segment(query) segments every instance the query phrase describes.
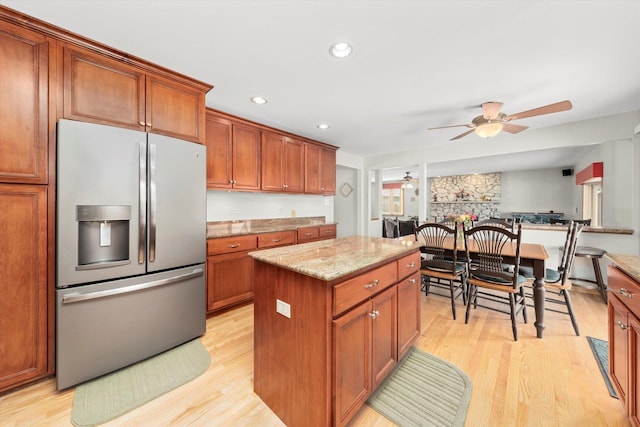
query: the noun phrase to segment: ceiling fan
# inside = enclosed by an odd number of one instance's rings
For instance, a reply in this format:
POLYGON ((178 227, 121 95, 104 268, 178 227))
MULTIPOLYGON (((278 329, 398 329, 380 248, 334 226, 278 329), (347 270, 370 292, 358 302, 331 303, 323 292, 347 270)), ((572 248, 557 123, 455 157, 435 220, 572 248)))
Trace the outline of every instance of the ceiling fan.
POLYGON ((510 123, 511 121, 530 117, 553 113, 570 110, 573 106, 569 100, 563 101, 509 115, 501 112, 503 102, 486 102, 482 104, 483 114, 474 118, 470 124, 464 124, 427 128, 430 130, 457 127, 466 127, 471 129, 450 139, 455 140, 474 132, 479 136, 485 138, 493 137, 503 130, 510 133, 515 134, 527 129, 529 127, 510 123))

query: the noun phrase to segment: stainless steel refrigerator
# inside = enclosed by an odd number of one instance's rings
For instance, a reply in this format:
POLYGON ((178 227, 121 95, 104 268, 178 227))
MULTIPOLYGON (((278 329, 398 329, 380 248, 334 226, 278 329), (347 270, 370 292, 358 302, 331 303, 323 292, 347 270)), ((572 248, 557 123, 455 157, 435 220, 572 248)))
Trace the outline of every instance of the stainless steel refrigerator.
POLYGON ((169 349, 202 335, 205 331, 206 300, 205 286, 206 233, 206 148, 202 145, 160 135, 113 127, 60 119, 57 128, 56 358, 57 386, 60 390, 129 365, 169 349))

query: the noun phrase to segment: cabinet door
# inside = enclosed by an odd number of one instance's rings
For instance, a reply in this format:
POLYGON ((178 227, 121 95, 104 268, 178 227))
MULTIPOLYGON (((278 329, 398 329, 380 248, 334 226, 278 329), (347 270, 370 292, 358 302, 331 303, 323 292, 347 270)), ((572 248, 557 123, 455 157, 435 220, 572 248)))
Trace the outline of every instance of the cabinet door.
POLYGON ((142 131, 146 130, 145 103, 145 75, 140 70, 117 61, 93 53, 80 48, 65 46, 63 75, 64 83, 64 103, 63 114, 64 118, 118 126, 142 131))
POLYGON ((0 127, 0 182, 47 183, 47 169, 49 90, 50 43, 45 36, 11 25, 5 22, 0 22, 0 56, 2 63, 0 74, 0 115, 2 123, 0 127))
POLYGON ((283 161, 285 137, 282 135, 266 131, 262 133, 262 147, 261 165, 262 178, 261 189, 267 191, 283 191, 284 180, 283 161))
POLYGON ((43 186, 0 184, 0 254, 0 270, 2 274, 0 278, 0 349, 0 392, 45 376, 53 372, 53 366, 48 363, 48 353, 53 350, 48 347, 48 338, 53 326, 48 321, 48 293, 50 292, 47 281, 48 262, 47 253, 47 188, 43 186))
POLYGON ((283 173, 284 179, 284 191, 295 193, 304 193, 304 145, 301 141, 286 137, 284 143, 283 173))
POLYGON ((640 422, 638 411, 640 407, 640 393, 638 393, 638 388, 640 384, 640 321, 631 312, 629 315, 629 346, 630 350, 629 359, 629 386, 628 390, 630 391, 627 396, 627 407, 628 415, 632 425, 639 426, 640 422))
POLYGON ((305 193, 318 194, 322 194, 322 168, 321 170, 322 154, 321 149, 319 146, 312 144, 305 144, 305 193))
POLYGON ((194 89, 175 81, 162 77, 148 74, 146 78, 146 131, 204 144, 205 142, 205 95, 203 91, 194 89))
POLYGON ((609 352, 608 356, 609 366, 609 375, 620 399, 624 406, 627 406, 629 373, 628 369, 629 365, 628 314, 628 310, 618 299, 614 294, 610 293, 608 301, 609 333, 609 352))
POLYGON ((260 170, 261 146, 261 133, 259 128, 248 125, 233 123, 233 158, 232 162, 233 174, 233 188, 243 190, 259 190, 261 181, 260 170))
POLYGON ((322 181, 321 189, 323 194, 330 195, 335 195, 336 191, 336 153, 334 150, 326 149, 322 149, 321 155, 322 181))
POLYGON ((253 298, 253 258, 247 255, 247 251, 223 255, 211 256, 207 258, 207 311, 214 311, 234 304, 249 300, 253 298))
POLYGON ((397 348, 398 350, 397 333, 397 286, 393 286, 372 299, 372 331, 371 335, 372 341, 372 383, 371 390, 374 390, 394 367, 398 359, 397 348))
POLYGON ((419 291, 420 279, 420 272, 416 272, 415 274, 405 279, 398 284, 398 361, 402 358, 420 334, 420 295, 419 291))
POLYGON ((344 425, 357 411, 366 400, 371 390, 371 384, 370 380, 371 372, 371 303, 367 301, 333 321, 335 362, 334 381, 335 392, 334 411, 334 425, 344 425))
POLYGON ((207 166, 207 188, 232 189, 232 125, 230 121, 222 118, 217 117, 211 114, 207 114, 206 119, 206 128, 207 166))

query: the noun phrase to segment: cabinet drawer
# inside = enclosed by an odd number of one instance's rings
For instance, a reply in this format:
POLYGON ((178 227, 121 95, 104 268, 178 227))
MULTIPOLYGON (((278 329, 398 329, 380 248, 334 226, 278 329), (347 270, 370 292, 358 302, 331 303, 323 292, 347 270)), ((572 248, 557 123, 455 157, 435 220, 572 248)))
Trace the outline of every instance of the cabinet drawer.
POLYGON ((419 270, 420 266, 420 255, 419 251, 398 260, 397 263, 398 278, 403 278, 419 270))
POLYGON ((214 255, 230 253, 255 249, 257 249, 257 239, 256 235, 245 235, 243 236, 228 237, 216 239, 209 239, 207 242, 207 255, 214 255))
POLYGON ((267 233, 258 235, 258 248, 267 248, 279 246, 290 245, 294 244, 295 239, 295 235, 294 231, 284 231, 280 232, 267 233))
POLYGON ((607 272, 608 286, 609 292, 614 293, 636 316, 640 316, 640 285, 632 279, 612 265, 610 265, 607 272))
POLYGON ((331 225, 329 225, 319 226, 319 237, 321 238, 328 239, 335 238, 337 234, 337 228, 335 224, 331 225))
POLYGON ((317 239, 319 236, 319 227, 304 227, 306 228, 301 228, 297 230, 297 237, 298 243, 304 242, 310 240, 317 239))
POLYGON ((339 314, 347 310, 362 301, 363 301, 391 285, 397 281, 397 269, 395 261, 391 263, 368 272, 339 284, 334 287, 333 298, 333 312, 334 316, 339 314))

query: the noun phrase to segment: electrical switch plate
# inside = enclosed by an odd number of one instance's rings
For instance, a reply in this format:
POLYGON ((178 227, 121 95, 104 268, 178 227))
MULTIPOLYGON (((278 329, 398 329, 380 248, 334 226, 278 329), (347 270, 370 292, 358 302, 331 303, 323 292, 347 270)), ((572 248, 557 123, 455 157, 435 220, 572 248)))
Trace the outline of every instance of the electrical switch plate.
POLYGON ((291 309, 289 304, 285 302, 278 299, 276 301, 276 311, 280 314, 288 318, 292 317, 291 316, 291 309))

